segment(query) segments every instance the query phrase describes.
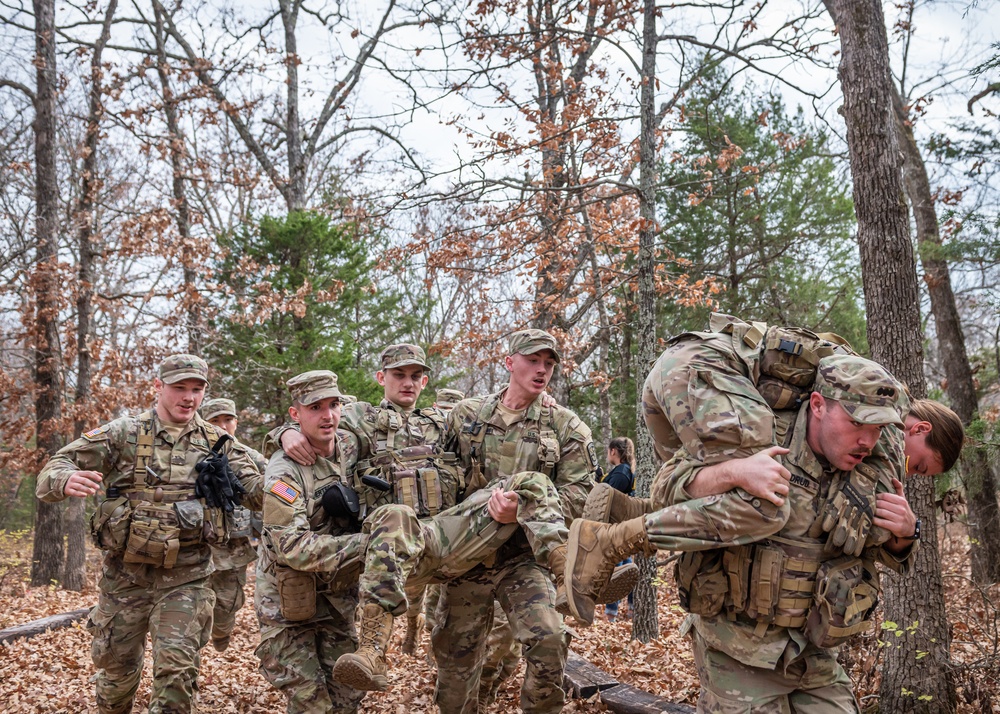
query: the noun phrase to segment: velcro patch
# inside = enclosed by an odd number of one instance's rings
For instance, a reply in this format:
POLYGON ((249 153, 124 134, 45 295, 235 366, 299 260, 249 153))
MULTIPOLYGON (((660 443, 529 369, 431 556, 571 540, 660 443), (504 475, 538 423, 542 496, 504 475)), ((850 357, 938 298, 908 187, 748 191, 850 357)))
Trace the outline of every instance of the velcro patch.
POLYGON ((300 494, 298 490, 283 481, 279 480, 273 483, 268 491, 290 504, 293 504, 300 494))
POLYGON ((110 426, 106 424, 97 428, 96 428, 84 433, 82 436, 87 439, 91 441, 97 440, 101 435, 109 431, 110 426))

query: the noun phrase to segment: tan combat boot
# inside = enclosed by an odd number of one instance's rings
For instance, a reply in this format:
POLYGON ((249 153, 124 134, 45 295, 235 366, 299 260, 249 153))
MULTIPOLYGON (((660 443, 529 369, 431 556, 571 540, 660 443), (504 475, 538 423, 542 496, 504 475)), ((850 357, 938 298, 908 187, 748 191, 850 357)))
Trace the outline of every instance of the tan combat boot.
MULTIPOLYGON (((617 571, 615 564, 634 554, 651 555, 656 552, 646 535, 644 517, 639 517, 617 524, 605 524, 576 518, 571 525, 566 557, 565 581, 568 607, 573 616, 585 623, 593 623, 595 606, 607 588, 611 575, 617 571)), ((633 563, 620 568, 635 567, 633 563)))
POLYGON ((407 627, 401 649, 403 654, 412 656, 417 648, 424 625, 424 617, 421 612, 416 615, 411 617, 408 611, 407 622, 407 627))
MULTIPOLYGON (((589 621, 574 613, 569 606, 566 575, 567 545, 561 545, 551 552, 549 566, 554 577, 556 589, 556 610, 565 616, 573 615, 585 625, 591 625, 593 621, 593 607, 589 621)), ((633 590, 639 579, 639 571, 636 565, 629 563, 615 568, 607 582, 594 600, 598 603, 616 602, 625 597, 633 590)))
POLYGON ((356 652, 343 655, 338 659, 333 669, 333 677, 335 681, 358 690, 383 691, 387 688, 387 668, 385 655, 392 631, 393 615, 375 604, 365 604, 359 622, 359 647, 356 652))
POLYGON ((640 498, 627 495, 605 483, 599 483, 594 485, 586 501, 582 516, 582 519, 606 523, 618 523, 642 516, 653 511, 652 503, 649 498, 640 498))

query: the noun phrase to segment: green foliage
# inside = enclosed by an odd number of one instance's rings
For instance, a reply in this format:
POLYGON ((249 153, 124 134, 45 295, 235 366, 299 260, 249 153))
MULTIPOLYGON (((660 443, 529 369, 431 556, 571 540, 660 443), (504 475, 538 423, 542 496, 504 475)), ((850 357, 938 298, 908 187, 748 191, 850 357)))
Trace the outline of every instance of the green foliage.
POLYGON ((351 223, 336 223, 320 213, 300 211, 281 218, 263 217, 258 226, 247 226, 236 234, 219 239, 227 252, 217 265, 218 280, 232 290, 232 302, 217 321, 217 340, 206 350, 214 368, 222 377, 220 385, 211 387, 214 394, 234 399, 240 409, 249 409, 259 414, 255 424, 255 435, 284 420, 289 404, 284 382, 293 375, 312 369, 330 369, 337 373, 341 391, 378 404, 383 392, 373 377, 379 352, 387 344, 408 340, 413 318, 402 314, 399 295, 378 282, 373 259, 377 246, 351 223))
MULTIPOLYGON (((660 200, 665 246, 675 255, 690 262, 690 274, 695 278, 712 277, 723 291, 718 295, 718 310, 744 318, 839 333, 861 352, 867 349, 858 257, 851 234, 855 220, 847 185, 829 154, 826 135, 807 124, 801 109, 790 115, 778 95, 756 95, 751 86, 737 94, 721 73, 709 78, 693 92, 685 108, 687 134, 671 161, 663 165, 664 186, 660 200)), ((710 308, 663 305, 663 335, 705 326, 710 308)))

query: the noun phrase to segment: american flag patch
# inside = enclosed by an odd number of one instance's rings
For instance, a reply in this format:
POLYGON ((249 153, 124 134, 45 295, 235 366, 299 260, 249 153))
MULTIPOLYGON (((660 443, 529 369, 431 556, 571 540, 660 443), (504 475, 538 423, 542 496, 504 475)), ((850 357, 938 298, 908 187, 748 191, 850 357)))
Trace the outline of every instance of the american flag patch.
POLYGON ((84 438, 93 439, 109 430, 109 425, 103 425, 103 426, 93 429, 83 434, 84 438))
POLYGON ((300 494, 299 491, 280 480, 272 484, 272 485, 268 491, 290 504, 294 503, 300 494))

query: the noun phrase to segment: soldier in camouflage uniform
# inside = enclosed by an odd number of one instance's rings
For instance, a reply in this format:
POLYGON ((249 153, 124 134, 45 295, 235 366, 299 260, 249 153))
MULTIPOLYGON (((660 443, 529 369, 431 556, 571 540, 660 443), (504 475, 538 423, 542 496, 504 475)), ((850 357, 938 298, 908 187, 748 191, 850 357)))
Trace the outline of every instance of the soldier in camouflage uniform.
MULTIPOLYGON (((344 447, 350 465, 358 474, 352 484, 364 501, 366 515, 380 505, 397 502, 416 508, 420 517, 426 517, 455 504, 458 490, 455 467, 448 468, 444 462, 448 455, 439 453, 431 458, 404 464, 399 457, 412 447, 420 447, 424 450, 440 445, 445 425, 445 413, 437 408, 415 408, 416 401, 427 384, 429 369, 424 350, 414 344, 398 344, 384 348, 380 358, 382 369, 376 373, 376 380, 385 388, 384 399, 377 407, 363 402, 354 403, 344 408, 340 427, 348 432, 344 447), (420 482, 412 489, 396 489, 391 493, 378 491, 360 480, 364 475, 377 475, 395 486, 396 481, 390 472, 394 469, 411 470, 416 467, 420 482), (425 493, 432 500, 421 507, 420 493, 425 493)), ((420 620, 424 587, 413 586, 403 651, 411 655, 417 646, 422 624, 420 620)), ((284 428, 272 433, 281 443, 287 454, 300 463, 308 464, 313 455, 296 431, 284 428)))
MULTIPOLYGON (((334 679, 359 689, 384 689, 387 683, 385 653, 391 631, 393 617, 401 615, 407 609, 411 591, 431 582, 443 582, 462 575, 495 554, 520 526, 530 545, 535 561, 544 568, 561 572, 565 558, 567 530, 558 494, 547 476, 536 472, 522 472, 472 494, 460 504, 421 521, 409 506, 387 505, 375 510, 365 521, 364 530, 369 536, 364 571, 360 579, 360 647, 356 653, 341 656, 334 670, 334 679), (516 496, 516 513, 509 517, 505 512, 510 493, 516 496)), ((564 591, 561 578, 557 578, 557 591, 564 591)))
POLYGON ((356 711, 364 693, 336 683, 331 674, 338 657, 357 648, 354 624, 357 589, 366 540, 346 520, 329 517, 323 506, 323 495, 337 484, 351 481, 341 438, 346 434, 337 430, 340 419, 340 394, 335 373, 321 370, 300 374, 286 382, 294 403, 288 413, 299 425, 315 456, 312 465, 299 465, 280 450, 271 456, 265 474, 262 533, 256 572, 255 606, 261 629, 261 643, 256 651, 263 676, 286 695, 288 714, 344 714, 356 711))
MULTIPOLYGON (((561 711, 565 697, 562 686, 569 636, 556 609, 555 594, 550 575, 532 556, 523 533, 519 531, 499 550, 497 557, 444 586, 431 643, 439 667, 435 699, 444 714, 470 713, 477 711, 486 642, 494 617, 494 603, 496 599, 510 618, 515 640, 523 646, 527 667, 519 705, 526 714, 561 711)), ((448 449, 459 453, 469 494, 491 482, 525 471, 538 471, 549 477, 558 492, 562 513, 567 520, 579 516, 592 485, 597 460, 589 428, 571 411, 560 406, 542 407, 542 395, 560 358, 554 337, 540 330, 524 330, 511 335, 506 365, 512 376, 507 388, 496 394, 464 400, 453 409, 449 418, 448 449)))
MULTIPOLYGON (((424 621, 424 628, 427 632, 431 632, 436 624, 435 614, 440 598, 441 588, 439 584, 433 583, 426 586, 424 593, 422 613, 415 615, 411 614, 411 610, 407 610, 407 630, 404 642, 404 652, 406 652, 406 644, 412 639, 414 649, 419 637, 415 632, 411 638, 411 627, 416 627, 422 614, 424 621)), ((465 398, 465 394, 459 390, 443 388, 436 391, 436 397, 433 406, 439 409, 447 416, 455 405, 465 398)), ((428 657, 433 658, 432 650, 428 650, 428 657)), ((520 656, 518 651, 516 657, 520 656)))
POLYGON ((219 447, 247 492, 245 502, 252 507, 260 507, 261 477, 246 453, 231 443, 220 443, 222 432, 196 415, 208 384, 208 365, 196 356, 179 354, 163 360, 153 385, 157 395, 155 408, 135 417, 123 417, 88 432, 59 451, 38 474, 37 497, 52 503, 68 497, 87 498, 105 486, 105 498, 91 519, 91 536, 105 552, 98 605, 91 613, 87 627, 93 635, 92 656, 97 669, 96 692, 98 710, 103 714, 129 713, 141 676, 147 631, 152 639, 153 677, 150 714, 194 712, 198 654, 209 638, 215 596, 208 582, 213 569, 211 550, 205 536, 225 540, 222 509, 209 509, 195 496, 196 464, 205 461, 213 447, 219 447))
POLYGON ((586 609, 589 595, 621 555, 667 549, 684 551, 676 569, 682 605, 692 613, 684 628, 690 630, 702 685, 699 711, 784 711, 857 712, 849 678, 836 660, 839 643, 868 627, 879 591, 877 563, 904 574, 912 563, 920 527, 903 494, 901 481, 906 470, 902 435, 893 425, 903 427, 908 401, 902 386, 877 363, 837 351, 821 358, 801 407, 770 412, 756 384, 740 353, 754 349, 751 326, 734 320, 725 331, 681 336, 670 343, 646 383, 647 421, 665 463, 657 476, 654 501, 667 507, 642 516, 648 505, 622 500, 619 509, 637 508, 640 515, 608 525, 581 520, 572 525, 566 579, 572 584, 571 609, 586 609))
MULTIPOLYGON (((210 584, 216 595, 216 602, 213 614, 212 641, 213 647, 220 652, 228 648, 235 625, 236 613, 243 607, 245 600, 244 588, 247 580, 247 566, 256 559, 256 549, 251 541, 252 533, 251 525, 254 514, 244 506, 236 506, 232 517, 234 529, 225 543, 211 546, 215 571, 210 577, 210 584)), ((216 398, 205 402, 200 410, 202 418, 225 431, 234 437, 239 422, 235 403, 230 399, 216 398)), ((265 471, 266 461, 262 454, 238 441, 233 447, 244 451, 262 475, 265 471)))

